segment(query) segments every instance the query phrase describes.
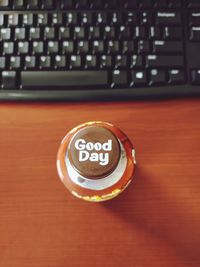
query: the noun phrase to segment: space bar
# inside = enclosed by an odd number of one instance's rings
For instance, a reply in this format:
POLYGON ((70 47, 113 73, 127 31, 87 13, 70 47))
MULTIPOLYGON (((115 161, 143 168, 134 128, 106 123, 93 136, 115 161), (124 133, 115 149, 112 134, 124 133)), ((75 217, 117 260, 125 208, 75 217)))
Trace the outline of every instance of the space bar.
POLYGON ((23 71, 25 72, 21 72, 21 84, 23 89, 30 89, 34 88, 39 90, 43 88, 55 87, 53 88, 56 89, 56 87, 66 87, 70 86, 71 87, 76 86, 74 87, 96 86, 104 86, 108 85, 108 75, 107 71, 23 71))

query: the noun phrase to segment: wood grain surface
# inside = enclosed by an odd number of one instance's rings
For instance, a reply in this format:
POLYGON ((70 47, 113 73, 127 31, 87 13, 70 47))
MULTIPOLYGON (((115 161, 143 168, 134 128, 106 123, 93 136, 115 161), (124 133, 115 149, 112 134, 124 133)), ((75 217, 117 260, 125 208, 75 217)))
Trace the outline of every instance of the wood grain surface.
POLYGON ((192 267, 200 266, 200 103, 198 99, 187 99, 183 100, 175 100, 144 102, 110 103, 78 103, 46 104, 0 103, 0 267, 49 267, 94 266, 101 267, 106 266, 161 267, 192 267), (90 120, 101 120, 111 122, 123 130, 130 138, 134 144, 136 149, 137 168, 135 178, 127 190, 119 197, 109 202, 98 204, 83 202, 71 195, 59 180, 56 169, 56 155, 61 139, 70 129, 79 124, 90 120))

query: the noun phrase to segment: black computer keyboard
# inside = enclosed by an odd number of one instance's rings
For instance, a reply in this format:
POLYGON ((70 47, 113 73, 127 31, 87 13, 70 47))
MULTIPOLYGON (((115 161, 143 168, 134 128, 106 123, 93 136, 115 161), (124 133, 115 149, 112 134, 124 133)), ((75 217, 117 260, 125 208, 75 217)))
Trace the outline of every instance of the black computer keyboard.
POLYGON ((55 0, 0 0, 0 100, 27 100, 106 100, 177 96, 200 95, 200 0, 55 0))

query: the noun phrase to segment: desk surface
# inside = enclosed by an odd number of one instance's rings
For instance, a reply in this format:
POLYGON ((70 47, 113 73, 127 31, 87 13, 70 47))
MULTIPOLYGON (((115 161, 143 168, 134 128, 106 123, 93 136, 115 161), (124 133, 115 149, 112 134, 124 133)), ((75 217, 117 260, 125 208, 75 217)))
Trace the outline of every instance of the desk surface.
POLYGON ((130 266, 139 267, 148 266, 177 267, 200 266, 200 116, 200 104, 199 99, 145 102, 77 104, 15 104, 1 103, 0 110, 0 267, 23 267, 106 266, 130 266), (83 122, 93 120, 101 120, 111 122, 122 129, 130 138, 136 147, 137 169, 134 180, 127 190, 115 200, 101 204, 83 202, 73 197, 62 184, 58 177, 55 165, 56 155, 60 140, 73 127, 83 122))

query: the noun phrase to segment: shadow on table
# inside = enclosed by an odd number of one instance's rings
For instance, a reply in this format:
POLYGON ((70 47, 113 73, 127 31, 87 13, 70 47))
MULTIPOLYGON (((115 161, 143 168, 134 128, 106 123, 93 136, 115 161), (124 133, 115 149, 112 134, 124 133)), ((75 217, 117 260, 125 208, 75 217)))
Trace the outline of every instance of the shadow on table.
POLYGON ((173 188, 173 179, 168 180, 166 177, 164 181, 154 176, 143 169, 139 166, 137 166, 136 174, 131 185, 116 199, 103 203, 104 207, 117 216, 119 216, 134 227, 136 226, 140 228, 144 231, 148 231, 152 235, 162 240, 170 246, 171 246, 176 253, 187 261, 196 263, 200 261, 199 249, 200 245, 200 228, 199 215, 197 211, 197 204, 185 201, 188 199, 181 193, 181 188, 173 188))

